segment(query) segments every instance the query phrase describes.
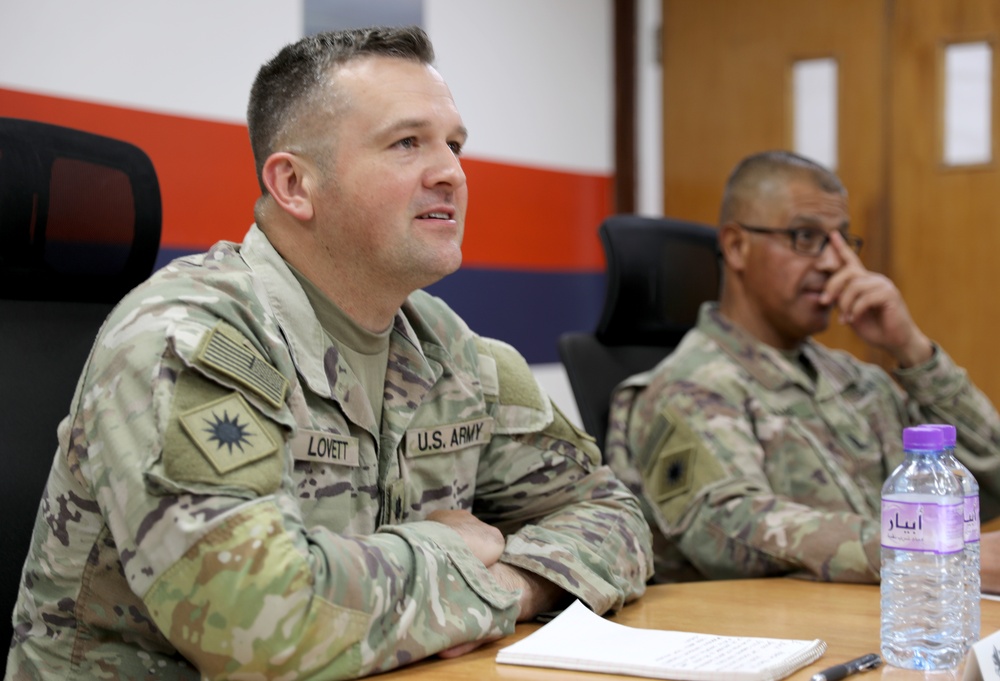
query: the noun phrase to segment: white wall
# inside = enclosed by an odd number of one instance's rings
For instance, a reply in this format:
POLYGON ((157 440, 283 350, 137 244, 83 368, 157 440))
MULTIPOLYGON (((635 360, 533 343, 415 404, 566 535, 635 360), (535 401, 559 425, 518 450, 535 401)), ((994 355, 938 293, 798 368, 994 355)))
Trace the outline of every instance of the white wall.
POLYGON ((249 89, 258 67, 286 43, 300 37, 302 28, 301 3, 266 0, 84 0, 0 0, 0 87, 192 117, 243 123, 249 89))
POLYGON ((472 157, 518 164, 610 175, 613 168, 613 116, 611 0, 424 0, 425 27, 434 42, 438 67, 449 84, 471 134, 466 151, 472 157))

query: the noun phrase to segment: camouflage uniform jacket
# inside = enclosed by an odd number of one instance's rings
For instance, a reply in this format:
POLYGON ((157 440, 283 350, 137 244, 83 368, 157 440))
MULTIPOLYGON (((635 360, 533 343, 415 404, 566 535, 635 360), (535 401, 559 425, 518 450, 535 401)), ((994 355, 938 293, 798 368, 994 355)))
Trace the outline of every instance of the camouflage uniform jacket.
POLYGON ((790 356, 759 342, 722 317, 714 303, 702 306, 697 327, 687 334, 677 349, 654 369, 623 382, 613 395, 606 455, 611 466, 641 498, 653 529, 658 580, 750 577, 795 574, 821 580, 875 582, 880 578, 880 489, 885 479, 902 460, 901 428, 920 423, 952 423, 958 428, 958 455, 979 481, 984 514, 994 514, 1000 497, 1000 421, 993 406, 939 347, 927 364, 895 372, 896 383, 884 370, 809 340, 801 346, 801 353, 814 369, 814 378, 790 356))
POLYGON ((651 571, 650 536, 636 498, 599 462, 597 447, 563 418, 537 386, 524 359, 506 344, 476 337, 442 301, 417 291, 397 313, 390 341, 381 432, 357 380, 322 329, 296 280, 261 231, 253 226, 242 245, 221 242, 205 254, 177 260, 127 296, 102 327, 75 394, 43 498, 14 616, 15 636, 7 667, 7 679, 328 679, 356 677, 399 666, 461 643, 511 633, 518 613, 517 594, 501 587, 452 529, 424 518, 434 509, 469 509, 508 537, 502 561, 542 575, 602 614, 639 596, 651 571))

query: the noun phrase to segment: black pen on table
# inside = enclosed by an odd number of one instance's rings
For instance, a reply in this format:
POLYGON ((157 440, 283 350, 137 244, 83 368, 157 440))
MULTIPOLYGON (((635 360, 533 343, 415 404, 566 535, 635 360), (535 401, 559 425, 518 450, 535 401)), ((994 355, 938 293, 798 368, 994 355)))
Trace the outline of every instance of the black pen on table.
POLYGON ((878 668, 882 663, 881 657, 875 653, 871 653, 855 659, 826 669, 812 676, 810 681, 839 681, 853 674, 878 668))

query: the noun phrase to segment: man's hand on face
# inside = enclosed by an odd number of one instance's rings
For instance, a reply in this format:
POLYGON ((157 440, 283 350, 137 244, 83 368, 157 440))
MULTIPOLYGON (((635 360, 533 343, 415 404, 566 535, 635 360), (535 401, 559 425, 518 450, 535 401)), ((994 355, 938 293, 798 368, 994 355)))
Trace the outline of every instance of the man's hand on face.
POLYGON ((929 360, 933 352, 933 345, 915 324, 899 291, 892 281, 883 275, 867 270, 856 253, 849 247, 839 232, 833 232, 828 247, 833 248, 844 264, 828 281, 820 302, 837 305, 842 323, 848 324, 863 341, 892 355, 901 367, 915 366, 929 360))

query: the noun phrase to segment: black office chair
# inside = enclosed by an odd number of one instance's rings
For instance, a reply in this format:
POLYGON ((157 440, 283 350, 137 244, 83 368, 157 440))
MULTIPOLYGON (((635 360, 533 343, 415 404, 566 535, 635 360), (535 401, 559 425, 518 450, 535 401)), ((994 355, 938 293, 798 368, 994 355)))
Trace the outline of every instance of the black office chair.
POLYGON ((160 243, 161 203, 157 178, 150 159, 139 148, 120 141, 72 129, 18 119, 0 118, 0 405, 0 547, 0 640, 11 640, 10 621, 40 499, 57 444, 56 426, 67 413, 83 365, 101 324, 116 302, 151 273, 160 243))
POLYGON ((584 428, 595 437, 603 453, 607 430, 611 392, 623 379, 653 367, 675 348, 687 331, 695 325, 700 303, 718 298, 720 271, 715 228, 702 224, 666 218, 617 215, 607 219, 599 226, 599 234, 606 254, 607 268, 606 291, 602 314, 595 332, 567 332, 558 339, 558 349, 576 401, 584 428))

